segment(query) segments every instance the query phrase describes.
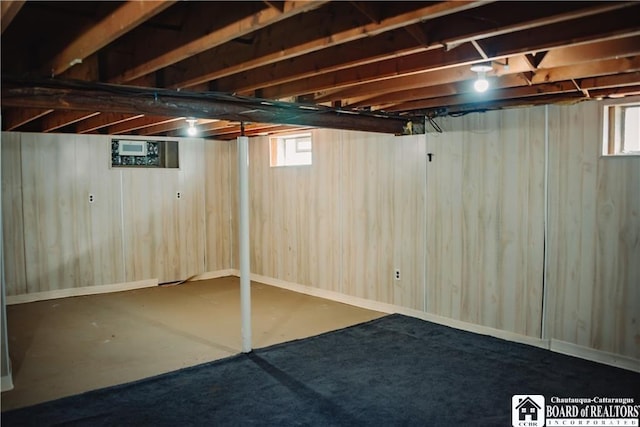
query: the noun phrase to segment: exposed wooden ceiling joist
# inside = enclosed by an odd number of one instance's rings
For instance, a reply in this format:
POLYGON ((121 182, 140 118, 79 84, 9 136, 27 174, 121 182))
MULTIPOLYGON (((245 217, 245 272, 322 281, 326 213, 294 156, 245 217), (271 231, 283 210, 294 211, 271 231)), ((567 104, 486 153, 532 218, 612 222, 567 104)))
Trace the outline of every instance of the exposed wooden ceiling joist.
POLYGON ((4 0, 0 2, 0 20, 1 32, 4 33, 5 29, 9 26, 24 4, 26 0, 4 0))
MULTIPOLYGON (((168 122, 142 128, 138 135, 148 135, 163 134, 175 131, 180 129, 185 135, 179 135, 185 137, 188 124, 185 117, 180 120, 175 120, 168 122)), ((197 121, 195 124, 198 129, 202 129, 204 125, 205 126, 212 123, 219 123, 219 120, 215 120, 197 119, 197 121)))
POLYGON ((221 52, 210 50, 180 63, 178 69, 183 71, 169 78, 167 86, 172 88, 187 87, 203 82, 221 78, 229 75, 307 54, 357 40, 370 37, 399 28, 409 23, 413 23, 480 6, 483 2, 471 1, 459 1, 457 2, 438 2, 434 4, 429 4, 421 8, 383 19, 379 22, 369 23, 359 26, 353 26, 342 29, 345 25, 341 20, 355 20, 343 14, 337 16, 329 15, 324 25, 319 25, 313 20, 301 26, 305 31, 310 29, 315 36, 298 37, 301 30, 285 31, 275 38, 282 40, 277 43, 278 49, 273 50, 273 43, 264 43, 262 49, 252 49, 244 59, 235 61, 227 59, 223 64, 215 60, 221 57, 221 52), (291 39, 300 41, 291 44, 291 39), (336 28, 327 30, 327 26, 336 28), (327 31, 331 34, 328 38, 327 31))
MULTIPOLYGON (((198 38, 185 43, 178 39, 172 49, 165 49, 149 60, 133 67, 110 79, 114 83, 124 83, 171 65, 204 51, 247 34, 258 29, 286 19, 293 16, 322 6, 325 0, 306 0, 304 1, 285 1, 283 10, 268 8, 217 29, 198 38)), ((192 84, 201 83, 199 81, 192 84)))
MULTIPOLYGON (((323 102, 356 96, 359 91, 361 95, 363 91, 354 88, 358 86, 362 86, 364 81, 373 82, 386 78, 393 78, 399 75, 406 75, 416 72, 417 68, 415 64, 420 62, 420 56, 427 56, 423 54, 414 54, 415 62, 411 62, 410 57, 404 57, 400 60, 389 60, 379 68, 377 63, 352 68, 344 71, 325 74, 301 81, 297 81, 268 88, 263 91, 263 96, 270 97, 287 96, 292 93, 301 92, 306 93, 324 91, 322 95, 315 97, 317 102, 323 102), (343 90, 335 89, 348 86, 355 86, 352 88, 343 90), (385 69, 391 70, 385 73, 385 69)), ((569 32, 565 31, 565 37, 555 41, 555 45, 559 47, 567 47, 575 45, 574 40, 585 31, 580 26, 575 33, 569 33, 577 37, 568 36, 569 32)), ((497 59, 510 55, 527 52, 517 52, 510 46, 505 46, 504 51, 498 47, 499 43, 492 43, 493 59, 497 59)), ((538 46, 536 36, 541 35, 536 31, 530 31, 532 40, 526 44, 534 51, 542 49, 549 44, 549 36, 545 40, 541 40, 538 46)), ((609 40, 610 32, 594 34, 593 28, 590 32, 592 41, 609 40)), ((426 70, 436 69, 447 64, 443 63, 434 66, 429 64, 421 68, 426 70)), ((469 62, 474 53, 470 50, 466 60, 458 60, 457 64, 469 62)), ((454 49, 451 53, 464 48, 468 44, 454 49)), ((429 52, 429 57, 434 56, 434 52, 429 52)), ((640 28, 640 24, 635 25, 640 28)))
POLYGON ((81 134, 94 132, 105 127, 117 125, 117 124, 143 117, 143 114, 130 115, 132 114, 114 113, 102 113, 99 115, 93 116, 77 124, 76 128, 76 132, 81 134))
POLYGON ((537 2, 520 2, 516 11, 505 8, 503 2, 494 3, 484 8, 482 16, 468 16, 460 15, 452 20, 434 23, 440 27, 440 39, 446 47, 457 46, 465 43, 533 29, 597 15, 633 6, 635 2, 591 2, 588 7, 578 2, 561 1, 545 2, 535 1, 537 2), (463 37, 457 34, 462 26, 467 28, 463 37))
POLYGON ((124 134, 131 133, 140 129, 144 129, 155 126, 160 126, 164 124, 184 120, 183 117, 152 116, 151 116, 142 115, 133 119, 113 124, 108 127, 108 134, 124 134))
MULTIPOLYGON (((630 72, 640 70, 640 56, 633 56, 628 58, 612 59, 599 62, 593 62, 539 71, 527 77, 528 83, 535 85, 574 79, 582 79, 594 75, 607 75, 615 73, 622 68, 630 72)), ((459 81, 458 85, 447 90, 449 92, 461 93, 473 91, 472 86, 472 79, 464 82, 457 80, 445 81, 434 79, 429 79, 429 84, 437 81, 438 85, 425 84, 415 88, 393 91, 386 93, 376 94, 349 99, 347 105, 354 107, 365 105, 395 104, 412 99, 424 99, 439 96, 442 91, 441 87, 459 81)), ((494 76, 489 76, 492 88, 498 88, 511 87, 519 83, 507 82, 504 77, 496 80, 494 76)), ((508 75, 519 79, 523 78, 522 67, 517 65, 512 60, 513 65, 508 73, 504 72, 500 75, 506 76, 508 75)), ((624 76, 629 73, 619 75, 624 76)))
POLYGON ((33 109, 28 108, 20 110, 11 109, 2 115, 3 130, 12 131, 30 122, 38 119, 54 111, 53 109, 33 109))
MULTIPOLYGON (((640 46, 640 3, 633 1, 525 1, 503 2, 488 1, 398 2, 356 1, 292 1, 270 0, 234 2, 67 2, 54 0, 45 2, 2 2, 2 74, 36 79, 50 76, 54 60, 62 63, 57 79, 97 82, 121 82, 162 92, 170 88, 194 92, 194 99, 215 92, 217 101, 237 98, 252 104, 250 118, 233 108, 212 110, 234 120, 230 123, 201 125, 207 137, 225 138, 241 119, 259 126, 260 119, 280 122, 291 113, 286 107, 277 114, 258 102, 267 102, 269 108, 281 108, 279 101, 290 100, 320 113, 298 113, 298 118, 316 120, 330 111, 353 115, 379 122, 373 111, 383 116, 412 118, 423 113, 530 105, 546 101, 569 102, 611 94, 617 96, 634 93, 640 46), (471 88, 476 75, 469 70, 471 64, 491 60, 491 88, 479 98, 471 88)), ((94 108, 65 105, 42 97, 39 104, 10 105, 3 99, 3 130, 175 135, 183 131, 180 117, 190 112, 124 110, 111 99, 93 101, 94 108)), ((287 129, 270 123, 269 129, 287 129)))
POLYGON ((175 2, 168 0, 158 1, 126 2, 113 13, 81 35, 60 52, 56 56, 43 70, 46 75, 56 76, 62 73, 71 67, 81 62, 86 58, 111 42, 147 20, 151 17, 171 6, 175 2))
POLYGON ((82 111, 69 111, 65 112, 58 112, 61 114, 48 115, 42 119, 41 124, 42 132, 51 132, 85 119, 99 115, 99 112, 92 112, 88 114, 82 111))

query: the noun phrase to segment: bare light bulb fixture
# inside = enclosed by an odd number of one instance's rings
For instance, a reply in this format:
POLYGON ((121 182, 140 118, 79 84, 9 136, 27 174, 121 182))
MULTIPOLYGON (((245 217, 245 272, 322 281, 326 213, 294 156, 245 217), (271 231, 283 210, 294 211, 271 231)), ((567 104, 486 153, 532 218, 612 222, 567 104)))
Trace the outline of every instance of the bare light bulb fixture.
POLYGON ((189 125, 188 129, 187 130, 187 134, 190 136, 196 136, 198 132, 196 127, 195 126, 196 121, 197 123, 197 119, 191 118, 186 119, 186 120, 189 125))
POLYGON ((486 73, 492 69, 491 62, 485 62, 483 63, 479 63, 471 66, 471 71, 478 73, 478 77, 474 83, 474 88, 476 91, 481 93, 486 91, 489 87, 489 83, 486 77, 486 73))

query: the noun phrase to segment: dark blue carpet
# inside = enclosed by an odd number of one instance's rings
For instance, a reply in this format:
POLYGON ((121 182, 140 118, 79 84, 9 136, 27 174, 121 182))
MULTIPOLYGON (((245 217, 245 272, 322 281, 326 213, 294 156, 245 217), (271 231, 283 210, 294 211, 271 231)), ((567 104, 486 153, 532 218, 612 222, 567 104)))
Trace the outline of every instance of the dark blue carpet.
POLYGON ((400 315, 392 315, 363 324, 310 338, 283 344, 135 382, 90 392, 8 412, 2 413, 2 426, 30 425, 35 426, 242 426, 248 425, 309 426, 394 426, 401 425, 450 426, 511 426, 511 397, 515 394, 537 394, 566 397, 604 396, 611 397, 633 397, 640 403, 640 374, 554 353, 541 349, 462 331, 400 315))

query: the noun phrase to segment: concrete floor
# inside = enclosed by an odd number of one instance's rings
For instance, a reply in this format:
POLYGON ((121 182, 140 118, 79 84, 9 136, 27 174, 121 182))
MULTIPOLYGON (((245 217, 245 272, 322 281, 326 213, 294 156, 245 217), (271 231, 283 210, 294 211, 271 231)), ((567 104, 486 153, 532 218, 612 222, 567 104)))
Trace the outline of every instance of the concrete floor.
MULTIPOLYGON (((67 298, 7 306, 9 347, 12 362, 14 389, 1 394, 1 406, 3 411, 103 387, 127 382, 237 354, 241 351, 240 325, 239 278, 230 277, 187 283, 175 286, 166 286, 106 294, 67 298)), ((367 310, 258 283, 252 281, 252 313, 253 347, 257 348, 327 332, 381 317, 383 313, 367 310)))

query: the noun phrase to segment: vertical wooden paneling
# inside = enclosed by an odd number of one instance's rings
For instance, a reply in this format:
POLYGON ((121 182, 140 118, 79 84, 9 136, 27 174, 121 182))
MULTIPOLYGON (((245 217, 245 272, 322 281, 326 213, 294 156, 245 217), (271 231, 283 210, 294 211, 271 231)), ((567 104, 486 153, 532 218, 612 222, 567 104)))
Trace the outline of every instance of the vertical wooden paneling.
POLYGON ((627 159, 600 159, 598 168, 596 256, 597 260, 595 273, 597 286, 593 295, 592 310, 593 314, 592 319, 593 330, 591 334, 593 344, 617 353, 640 358, 640 163, 640 159, 625 158, 627 159))
POLYGON ((3 132, 1 137, 2 163, 2 206, 4 257, 4 269, 7 295, 27 294, 26 268, 25 263, 22 190, 21 133, 3 132))
POLYGON ((180 169, 145 169, 125 168, 121 169, 124 207, 124 248, 127 282, 158 277, 160 283, 176 281, 204 272, 205 253, 204 198, 204 149, 202 140, 181 140, 179 148, 180 152, 180 169), (178 191, 182 197, 177 198, 178 191))
POLYGON ((101 137, 86 138, 75 135, 62 135, 22 134, 21 158, 23 189, 26 279, 27 288, 25 293, 123 282, 121 250, 119 180, 109 173, 109 141, 101 137), (90 193, 95 195, 95 202, 90 204, 88 198, 90 193))
POLYGON ((343 193, 342 197, 343 257, 343 292, 355 296, 420 309, 424 309, 424 188, 426 155, 423 137, 394 137, 385 135, 345 132, 343 136, 341 175, 343 193), (394 277, 394 269, 400 269, 401 278, 398 282, 394 277))
MULTIPOLYGON (((256 274, 411 308, 455 319, 535 337, 540 335, 542 308, 544 185, 544 107, 539 107, 437 119, 445 133, 405 137, 314 129, 314 162, 313 166, 270 168, 267 137, 250 139, 251 270, 256 274), (401 270, 401 281, 392 277, 396 268, 401 270), (434 154, 432 163, 427 161, 427 151, 434 154)), ((181 142, 181 170, 108 169, 108 149, 99 148, 108 137, 19 134, 2 134, 4 240, 17 249, 6 253, 8 294, 154 278, 166 283, 202 272, 237 267, 237 163, 235 142, 181 142), (124 228, 120 228, 119 200, 123 200, 124 228), (94 205, 87 202, 89 191, 97 196, 94 205)), ((573 106, 549 107, 549 197, 547 299, 545 303, 549 338, 636 358, 640 357, 640 288, 640 158, 600 158, 599 104, 586 103, 573 106)))
POLYGON ((343 291, 347 294, 388 303, 392 303, 394 264, 392 201, 394 151, 386 136, 359 133, 345 132, 342 153, 343 158, 341 178, 343 189, 343 236, 342 243, 344 254, 343 276, 344 286, 343 291))
POLYGON ((250 228, 252 237, 251 268, 254 273, 292 282, 336 291, 340 291, 340 255, 335 246, 340 244, 339 169, 335 162, 339 160, 339 153, 334 148, 340 144, 335 139, 339 132, 323 130, 313 130, 313 166, 269 167, 269 141, 267 137, 250 139, 250 228))
POLYGON ((309 187, 308 203, 313 209, 309 212, 311 224, 308 238, 314 243, 311 247, 308 255, 308 282, 313 286, 342 293, 344 284, 343 278, 342 237, 344 227, 342 223, 343 211, 341 200, 343 189, 340 172, 342 141, 342 132, 333 130, 316 130, 314 134, 313 158, 314 166, 311 170, 311 181, 309 187), (327 260, 326 265, 320 260, 327 260))
POLYGON ((597 104, 591 104, 593 116, 591 120, 585 120, 585 111, 580 107, 574 108, 549 107, 550 145, 549 198, 549 284, 555 291, 556 316, 554 320, 555 330, 552 336, 561 336, 569 342, 584 342, 589 340, 591 309, 595 279, 595 238, 597 167, 598 150, 594 144, 598 137, 597 104), (590 138, 592 143, 586 143, 590 138))
POLYGON ((224 141, 206 141, 204 145, 205 159, 205 178, 204 186, 205 190, 206 240, 206 254, 205 271, 216 271, 231 268, 231 252, 232 248, 231 223, 231 182, 233 178, 230 174, 230 147, 232 143, 224 141))
POLYGON ((640 243, 640 157, 618 158, 600 157, 602 140, 600 124, 601 106, 596 102, 562 107, 549 107, 550 126, 549 215, 549 257, 548 268, 550 336, 554 339, 640 359, 640 243))
POLYGON ((77 286, 87 286, 120 283, 125 281, 122 257, 121 202, 119 173, 110 169, 110 138, 105 136, 93 137, 89 139, 76 135, 76 153, 75 178, 77 186, 76 208, 79 212, 75 226, 78 230, 77 253, 79 260, 79 276, 76 280, 77 286), (89 194, 94 195, 94 203, 89 203, 89 194))
POLYGON ((270 168, 268 138, 255 138, 250 141, 251 198, 252 272, 283 280, 419 309, 424 308, 424 256, 425 198, 424 187, 426 155, 423 136, 404 137, 324 130, 314 130, 313 166, 270 168), (401 272, 401 280, 395 281, 392 273, 397 267, 401 272))
POLYGON ((427 311, 460 320, 463 287, 461 262, 463 250, 462 238, 451 238, 459 232, 462 221, 463 183, 462 165, 463 159, 463 132, 448 132, 444 134, 427 134, 427 151, 433 154, 432 161, 427 164, 427 238, 425 242, 427 257, 427 311))
POLYGON ((427 312, 529 336, 539 336, 541 322, 543 261, 544 147, 544 125, 543 108, 476 114, 441 121, 446 133, 428 136, 427 150, 434 153, 434 161, 428 164, 427 181, 427 251, 428 285, 427 312))
POLYGON ((77 208, 79 201, 78 182, 75 178, 76 157, 74 136, 66 135, 53 135, 22 134, 22 168, 26 272, 28 292, 43 291, 73 287, 80 274, 80 263, 83 261, 77 251, 78 234, 83 231, 76 227, 81 214, 77 208))
MULTIPOLYGON (((51 134, 21 134, 20 152, 7 151, 17 157, 22 185, 22 202, 18 205, 25 210, 19 217, 8 215, 7 219, 24 237, 24 289, 16 289, 12 295, 157 278, 162 282, 181 279, 204 272, 205 245, 204 170, 203 140, 181 140, 181 170, 121 169, 110 167, 110 137, 51 134), (89 194, 94 195, 94 203, 89 203, 89 194)), ((7 183, 12 182, 12 188, 19 188, 14 166, 5 170, 4 175, 15 175, 7 183)), ((11 206, 6 198, 3 204, 6 211, 11 206)), ((15 195, 9 191, 5 196, 15 199, 15 195)), ((19 259, 11 265, 19 266, 19 259)))
POLYGON ((426 143, 424 135, 402 137, 394 137, 389 141, 394 149, 394 186, 392 191, 393 215, 393 242, 394 252, 393 261, 394 267, 401 270, 401 280, 392 280, 393 286, 393 304, 420 310, 425 310, 426 277, 425 250, 426 224, 427 218, 425 214, 426 202, 426 178, 427 158, 426 143))
MULTIPOLYGON (((201 139, 181 139, 180 144, 180 157, 181 165, 178 177, 178 190, 181 194, 178 204, 178 258, 177 262, 179 273, 183 278, 205 272, 205 259, 207 235, 205 209, 205 155, 204 146, 205 142, 201 139)), ((223 171, 218 171, 221 176, 223 171)), ((224 180, 224 176, 218 179, 224 180)))

